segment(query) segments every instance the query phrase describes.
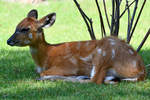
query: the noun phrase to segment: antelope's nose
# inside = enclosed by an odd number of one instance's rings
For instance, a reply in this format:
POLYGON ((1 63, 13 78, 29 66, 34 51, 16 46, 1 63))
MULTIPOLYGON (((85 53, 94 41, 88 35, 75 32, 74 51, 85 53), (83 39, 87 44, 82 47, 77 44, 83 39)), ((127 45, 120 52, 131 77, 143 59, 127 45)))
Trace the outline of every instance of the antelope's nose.
POLYGON ((13 46, 14 44, 14 42, 10 39, 8 39, 7 42, 7 44, 13 46))
POLYGON ((11 46, 15 45, 15 34, 14 34, 7 40, 7 44, 11 46))

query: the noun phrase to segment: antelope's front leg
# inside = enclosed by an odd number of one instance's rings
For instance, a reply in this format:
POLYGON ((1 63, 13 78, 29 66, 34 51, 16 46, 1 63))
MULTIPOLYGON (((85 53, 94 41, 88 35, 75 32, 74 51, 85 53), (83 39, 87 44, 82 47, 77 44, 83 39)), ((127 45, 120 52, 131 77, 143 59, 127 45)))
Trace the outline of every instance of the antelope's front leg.
POLYGON ((53 67, 40 73, 40 78, 37 80, 52 80, 50 81, 60 80, 74 82, 86 83, 91 79, 87 76, 77 76, 77 70, 68 68, 66 69, 62 69, 62 67, 53 67))
POLYGON ((78 68, 77 68, 73 66, 74 67, 66 66, 52 66, 52 67, 46 70, 41 72, 40 75, 41 77, 46 76, 52 75, 63 76, 76 76, 78 72, 78 68))
POLYGON ((58 80, 64 80, 68 77, 65 77, 70 75, 70 76, 73 74, 65 72, 65 70, 61 70, 60 68, 55 67, 50 69, 49 69, 41 72, 40 74, 40 78, 37 80, 49 80, 53 81, 58 80))
POLYGON ((103 66, 93 66, 93 68, 91 72, 91 82, 93 82, 97 84, 102 84, 104 81, 106 75, 107 69, 107 67, 103 66))

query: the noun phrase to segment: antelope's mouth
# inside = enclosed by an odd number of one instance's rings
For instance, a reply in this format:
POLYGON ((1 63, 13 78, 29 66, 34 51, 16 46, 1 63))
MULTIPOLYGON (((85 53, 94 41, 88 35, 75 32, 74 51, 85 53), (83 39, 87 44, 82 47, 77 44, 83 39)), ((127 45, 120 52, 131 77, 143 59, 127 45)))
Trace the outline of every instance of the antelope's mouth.
POLYGON ((8 45, 13 46, 20 46, 20 41, 12 41, 8 40, 7 43, 8 45))

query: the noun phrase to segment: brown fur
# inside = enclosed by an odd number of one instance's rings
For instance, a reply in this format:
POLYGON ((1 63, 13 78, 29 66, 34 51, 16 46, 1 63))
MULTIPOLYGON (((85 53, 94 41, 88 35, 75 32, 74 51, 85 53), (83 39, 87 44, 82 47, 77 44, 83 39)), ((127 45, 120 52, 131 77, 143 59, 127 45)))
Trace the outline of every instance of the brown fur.
POLYGON ((107 37, 100 40, 81 41, 65 43, 54 45, 49 44, 45 41, 44 34, 42 29, 38 33, 39 26, 43 24, 47 17, 48 16, 46 16, 39 20, 39 21, 32 17, 28 17, 23 20, 17 27, 16 29, 26 28, 30 27, 30 31, 29 33, 25 35, 20 33, 20 35, 15 35, 13 39, 17 39, 25 41, 25 40, 29 40, 31 42, 28 44, 23 44, 24 42, 16 45, 23 46, 29 45, 34 62, 35 60, 36 65, 44 68, 45 70, 40 73, 40 77, 52 75, 65 76, 78 76, 85 75, 90 77, 91 71, 94 65, 95 67, 94 75, 95 76, 91 77, 91 81, 96 83, 99 84, 103 83, 104 80, 107 75, 112 73, 108 73, 108 69, 112 69, 116 72, 117 77, 122 78, 137 78, 137 81, 144 80, 145 78, 145 68, 143 62, 141 58, 135 50, 125 42, 115 37, 107 37), (28 36, 31 32, 32 36, 32 39, 28 37, 28 36))

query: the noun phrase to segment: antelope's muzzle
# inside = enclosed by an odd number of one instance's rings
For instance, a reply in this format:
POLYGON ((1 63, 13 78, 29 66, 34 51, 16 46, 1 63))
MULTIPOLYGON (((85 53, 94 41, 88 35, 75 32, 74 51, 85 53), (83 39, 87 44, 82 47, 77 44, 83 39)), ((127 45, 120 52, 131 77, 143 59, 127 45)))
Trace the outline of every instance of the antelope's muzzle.
POLYGON ((14 34, 7 40, 7 44, 11 46, 13 46, 19 42, 20 41, 15 40, 15 34, 14 34))

